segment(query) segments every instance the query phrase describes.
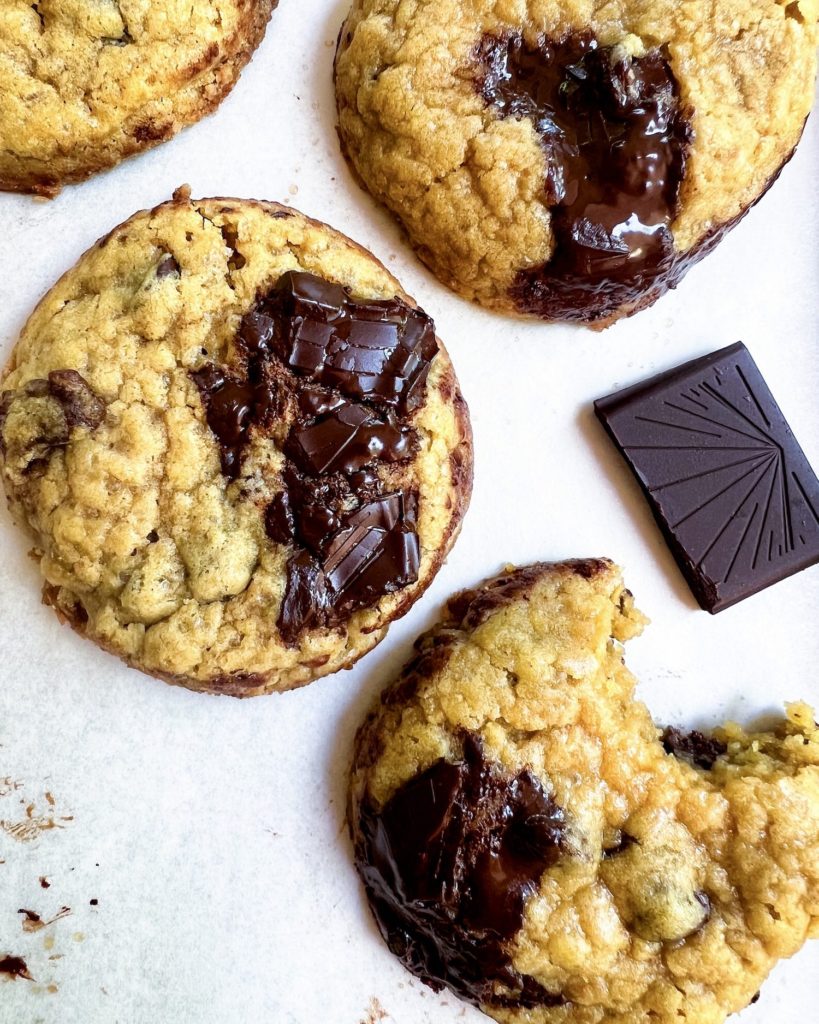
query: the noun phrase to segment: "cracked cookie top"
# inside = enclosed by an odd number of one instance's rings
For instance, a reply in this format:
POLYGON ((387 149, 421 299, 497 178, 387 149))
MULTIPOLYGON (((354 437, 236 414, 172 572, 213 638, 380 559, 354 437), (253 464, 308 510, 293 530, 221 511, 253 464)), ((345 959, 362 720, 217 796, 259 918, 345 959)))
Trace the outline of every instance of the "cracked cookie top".
POLYGON ((812 101, 819 9, 815 0, 734 0, 716 5, 703 4, 521 0, 355 0, 338 40, 336 83, 340 132, 345 153, 365 187, 400 218, 421 258, 451 288, 494 309, 551 320, 603 325, 649 305, 684 275, 767 189, 797 144, 812 101))
POLYGON ((711 735, 655 726, 623 661, 623 643, 640 632, 645 622, 615 566, 603 558, 515 568, 451 600, 442 622, 416 642, 416 655, 384 693, 357 735, 350 789, 349 818, 357 865, 381 933, 405 966, 436 990, 446 986, 504 1024, 719 1024, 752 1001, 776 960, 794 954, 809 937, 819 937, 819 729, 807 704, 792 704, 777 730, 753 735, 730 723, 711 735))
POLYGON ((351 664, 380 640, 391 620, 405 612, 430 582, 454 539, 470 496, 472 459, 468 416, 450 363, 431 321, 373 256, 330 228, 276 205, 234 200, 191 201, 181 190, 173 201, 129 220, 99 242, 47 295, 23 329, 0 389, 0 459, 13 514, 34 535, 48 602, 79 631, 148 673, 197 689, 241 695, 291 688, 351 664))
POLYGON ((0 11, 0 188, 54 196, 65 183, 81 180, 135 152, 153 146, 212 111, 228 93, 263 36, 266 23, 278 0, 207 0, 193 4, 184 0, 145 3, 140 0, 5 0, 0 11))

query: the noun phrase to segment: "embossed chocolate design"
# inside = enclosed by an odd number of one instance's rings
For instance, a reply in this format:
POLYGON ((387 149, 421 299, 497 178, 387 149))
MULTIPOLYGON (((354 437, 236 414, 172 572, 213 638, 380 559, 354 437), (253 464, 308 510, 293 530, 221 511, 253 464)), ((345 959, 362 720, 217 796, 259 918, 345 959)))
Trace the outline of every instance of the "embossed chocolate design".
POLYGON ((740 342, 594 403, 596 413, 636 476, 690 588, 702 607, 714 614, 819 561, 819 482, 747 349, 740 342))
POLYGON ((634 301, 655 279, 671 273, 676 260, 670 226, 675 216, 691 132, 689 122, 680 105, 679 90, 669 64, 659 50, 634 58, 619 48, 602 48, 590 33, 572 33, 559 40, 542 39, 532 47, 519 36, 483 38, 476 55, 481 72, 476 84, 486 102, 505 118, 531 118, 547 158, 546 200, 551 212, 555 249, 549 264, 521 271, 512 290, 521 310, 551 319, 586 321, 605 318, 627 301, 634 301))
POLYGON ((398 299, 355 301, 346 289, 304 272, 288 272, 243 320, 236 340, 240 361, 234 369, 209 363, 193 374, 205 406, 207 422, 219 441, 223 473, 233 480, 241 475, 243 454, 253 430, 270 431, 289 409, 292 425, 284 442, 284 488, 266 509, 265 524, 271 540, 297 548, 288 563, 287 584, 278 622, 283 639, 292 644, 303 629, 337 624, 345 615, 417 580, 421 552, 415 527, 416 496, 400 491, 386 493, 375 468, 378 463, 399 463, 412 457, 417 440, 409 418, 422 399, 430 363, 438 350, 431 318, 398 299))
POLYGON ((506 944, 521 927, 527 899, 535 892, 543 872, 557 861, 564 845, 564 814, 536 777, 526 769, 513 777, 485 757, 479 737, 468 733, 463 735, 463 759, 455 763, 442 759, 402 786, 379 811, 368 799, 361 807, 356 861, 382 934, 407 968, 436 990, 446 986, 476 1005, 511 1006, 561 1005, 565 1000, 514 969, 506 944))

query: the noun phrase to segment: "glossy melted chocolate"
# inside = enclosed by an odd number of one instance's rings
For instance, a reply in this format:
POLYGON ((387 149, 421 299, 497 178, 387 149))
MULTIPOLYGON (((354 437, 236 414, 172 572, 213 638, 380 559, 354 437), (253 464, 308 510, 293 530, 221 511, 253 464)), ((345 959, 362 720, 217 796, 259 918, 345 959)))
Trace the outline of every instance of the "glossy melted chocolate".
POLYGON ((442 759, 401 787, 379 812, 368 799, 360 806, 356 858, 377 922, 391 949, 412 972, 437 991, 445 986, 476 1005, 513 1006, 561 1005, 566 1000, 513 969, 507 946, 522 924, 526 901, 536 890, 543 872, 557 861, 564 843, 564 814, 529 770, 512 777, 485 757, 479 737, 465 733, 463 761, 455 763, 442 759))
POLYGON ((679 90, 669 64, 658 50, 637 59, 599 45, 590 34, 573 33, 558 41, 543 38, 536 47, 529 46, 520 36, 483 38, 476 55, 482 71, 477 84, 485 100, 503 117, 531 118, 547 157, 546 196, 552 215, 555 251, 547 265, 521 271, 512 290, 521 310, 551 319, 588 321, 607 317, 627 303, 634 303, 656 280, 672 274, 676 259, 669 227, 675 216, 692 130, 680 107, 679 90))
POLYGON ((378 463, 397 463, 412 457, 416 439, 408 420, 422 398, 430 363, 438 350, 431 318, 398 299, 356 302, 345 289, 308 273, 288 272, 242 321, 237 340, 238 366, 232 369, 210 363, 193 374, 205 405, 207 422, 220 444, 223 473, 233 479, 241 474, 243 453, 253 431, 271 432, 289 409, 293 425, 284 441, 284 488, 266 509, 265 522, 270 539, 297 549, 288 562, 287 584, 278 623, 283 639, 293 644, 303 629, 337 624, 345 615, 417 580, 420 553, 415 524, 415 495, 398 491, 386 494, 375 468, 378 463))

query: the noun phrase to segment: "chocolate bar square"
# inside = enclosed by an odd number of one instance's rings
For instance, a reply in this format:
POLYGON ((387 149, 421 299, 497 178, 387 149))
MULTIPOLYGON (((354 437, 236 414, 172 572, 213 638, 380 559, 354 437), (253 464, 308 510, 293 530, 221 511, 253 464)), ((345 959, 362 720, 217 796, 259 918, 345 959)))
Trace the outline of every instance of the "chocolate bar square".
POLYGON ((595 412, 635 474, 687 582, 702 607, 714 614, 819 561, 819 482, 747 349, 740 342, 595 402, 595 412))

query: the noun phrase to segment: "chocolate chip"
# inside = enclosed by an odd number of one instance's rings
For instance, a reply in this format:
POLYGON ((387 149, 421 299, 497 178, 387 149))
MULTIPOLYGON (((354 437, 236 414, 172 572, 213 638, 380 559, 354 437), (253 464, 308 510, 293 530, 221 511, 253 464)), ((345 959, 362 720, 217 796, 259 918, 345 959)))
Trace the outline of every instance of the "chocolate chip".
POLYGON ((702 732, 696 731, 685 732, 673 727, 667 727, 662 734, 662 742, 666 752, 686 761, 695 766, 706 770, 710 770, 718 758, 727 753, 727 745, 713 738, 705 736, 702 732))
POLYGON ((160 280, 167 277, 178 277, 180 274, 180 267, 177 261, 171 254, 167 254, 161 261, 158 266, 156 272, 156 279, 160 280))
POLYGON ((675 216, 692 130, 681 108, 678 86, 666 57, 657 49, 638 59, 612 48, 601 47, 590 33, 572 33, 558 40, 543 38, 532 47, 520 35, 484 37, 475 54, 480 72, 475 84, 486 102, 503 118, 531 118, 547 159, 546 200, 551 210, 556 247, 549 264, 521 271, 511 291, 521 310, 551 319, 588 321, 605 317, 642 295, 654 279, 669 273, 676 260, 670 226, 675 216))
POLYGON ((50 372, 48 376, 48 392, 61 404, 68 427, 83 426, 93 431, 100 425, 105 415, 105 404, 94 392, 82 376, 75 370, 68 369, 50 372))
POLYGON ((615 845, 604 848, 603 853, 603 858, 608 859, 619 855, 627 851, 629 848, 638 843, 637 839, 625 832, 621 832, 618 840, 615 845))
POLYGON ((475 1005, 532 1007, 562 1005, 567 1000, 513 969, 507 946, 522 924, 526 901, 536 892, 542 873, 560 858, 565 838, 565 815, 535 776, 526 769, 513 776, 485 757, 480 738, 471 734, 463 735, 463 759, 456 763, 442 759, 403 785, 379 811, 368 798, 362 803, 357 824, 356 862, 380 928, 389 945, 411 971, 437 991, 445 985, 475 1005))
POLYGON ((34 980, 29 972, 27 965, 24 959, 20 957, 7 955, 0 958, 0 974, 5 974, 15 979, 19 977, 28 980, 34 980))

